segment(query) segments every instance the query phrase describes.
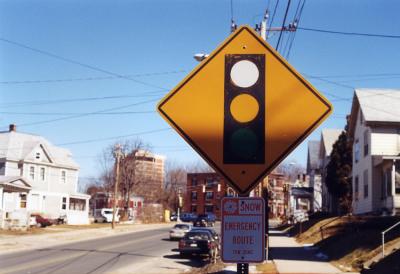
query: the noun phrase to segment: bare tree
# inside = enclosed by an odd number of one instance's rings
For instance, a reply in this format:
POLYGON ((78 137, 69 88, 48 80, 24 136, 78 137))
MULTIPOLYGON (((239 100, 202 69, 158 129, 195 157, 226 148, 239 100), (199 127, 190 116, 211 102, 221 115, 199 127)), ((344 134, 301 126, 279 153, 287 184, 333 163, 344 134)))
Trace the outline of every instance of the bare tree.
POLYGON ((134 193, 138 195, 143 194, 143 189, 145 185, 145 181, 147 180, 140 171, 141 163, 137 158, 144 157, 149 153, 149 146, 139 139, 132 140, 125 140, 117 142, 105 148, 99 158, 99 163, 102 170, 99 178, 100 184, 105 191, 112 191, 115 181, 115 174, 116 162, 114 156, 114 149, 116 144, 120 144, 123 156, 120 162, 120 170, 118 191, 121 196, 116 199, 123 198, 124 214, 126 217, 127 215, 131 197, 134 193))
POLYGON ((305 168, 301 165, 294 161, 286 161, 282 163, 276 168, 276 171, 285 175, 285 177, 287 177, 290 182, 294 182, 297 178, 298 175, 301 174, 305 173, 305 168))
POLYGON ((187 176, 187 171, 185 167, 174 162, 166 162, 165 182, 163 192, 164 192, 163 199, 164 206, 176 211, 179 205, 179 200, 178 196, 179 194, 183 195, 185 193, 187 176))

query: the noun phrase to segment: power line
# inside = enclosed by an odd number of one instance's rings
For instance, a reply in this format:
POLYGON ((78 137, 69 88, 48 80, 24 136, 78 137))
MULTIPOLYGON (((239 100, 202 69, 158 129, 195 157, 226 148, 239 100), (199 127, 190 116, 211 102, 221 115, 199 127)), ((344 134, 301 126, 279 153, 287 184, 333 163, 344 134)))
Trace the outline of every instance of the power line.
POLYGON ((147 111, 135 111, 115 112, 94 113, 88 112, 79 112, 81 113, 75 112, 6 112, 0 111, 1 114, 14 115, 19 115, 40 116, 50 116, 71 115, 121 115, 140 114, 155 113, 157 112, 153 110, 149 110, 147 111))
MULTIPOLYGON (((288 12, 290 7, 291 1, 292 0, 288 0, 288 2, 285 13, 282 25, 282 30, 283 30, 285 26, 286 21, 288 12)), ((283 31, 280 32, 280 33, 276 47, 276 50, 278 50, 280 43, 283 32, 283 31)))
MULTIPOLYGON (((121 77, 113 76, 104 76, 100 77, 91 76, 93 77, 71 78, 55 79, 33 80, 28 80, 6 81, 0 81, 0 84, 26 84, 47 83, 71 82, 80 81, 84 81, 105 80, 109 80, 118 79, 121 77)), ((161 72, 148 73, 138 74, 122 75, 125 77, 144 77, 155 76, 166 75, 182 73, 187 72, 187 70, 179 70, 175 71, 161 72)))
POLYGON ((26 106, 46 105, 49 104, 70 103, 90 101, 107 100, 120 99, 133 98, 148 97, 159 96, 163 94, 164 94, 164 92, 158 91, 150 91, 152 92, 148 92, 140 93, 136 95, 118 95, 112 96, 90 97, 86 97, 66 99, 48 100, 36 100, 32 101, 12 102, 8 102, 2 105, 1 104, 1 108, 6 108, 26 106))
POLYGON ((296 28, 298 29, 308 31, 324 33, 337 34, 341 35, 358 36, 374 37, 381 38, 386 38, 399 39, 400 37, 400 35, 393 35, 379 34, 367 33, 351 32, 337 31, 321 29, 311 28, 301 27, 296 28))
MULTIPOLYGON (((296 22, 296 29, 299 24, 300 24, 301 18, 305 4, 306 0, 303 0, 300 10, 296 11, 294 22, 295 24, 296 22)), ((288 60, 290 56, 290 54, 294 41, 296 34, 296 30, 292 35, 292 39, 289 46, 286 58, 288 60)), ((298 8, 299 8, 301 0, 299 3, 298 8)))
MULTIPOLYGON (((272 26, 273 22, 275 18, 276 13, 278 5, 279 5, 279 0, 277 0, 275 4, 274 10, 273 13, 271 20, 270 26, 272 26)), ((270 30, 268 28, 266 36, 267 38, 270 30)))
MULTIPOLYGON (((159 101, 160 99, 161 98, 156 98, 158 99, 154 99, 145 101, 138 102, 131 104, 110 108, 88 113, 82 114, 73 115, 65 117, 57 118, 49 120, 45 120, 36 122, 29 123, 18 125, 21 126, 29 126, 41 124, 49 123, 66 120, 78 118, 87 116, 95 114, 107 112, 121 109, 130 107, 144 104, 159 101)), ((2 126, 5 127, 7 126, 2 126)))
POLYGON ((93 139, 78 141, 68 142, 64 143, 56 144, 56 146, 63 146, 72 145, 85 144, 89 143, 100 142, 109 140, 120 139, 134 136, 150 134, 171 130, 173 128, 168 127, 168 128, 155 129, 153 130, 145 131, 123 135, 109 137, 93 139))
POLYGON ((29 46, 28 45, 17 42, 1 37, 0 36, 0 41, 2 41, 19 47, 45 55, 62 61, 80 66, 89 69, 111 75, 115 77, 124 79, 128 80, 147 86, 157 88, 162 90, 166 90, 165 88, 161 87, 138 80, 116 73, 91 65, 87 64, 68 58, 59 55, 46 51, 29 46))

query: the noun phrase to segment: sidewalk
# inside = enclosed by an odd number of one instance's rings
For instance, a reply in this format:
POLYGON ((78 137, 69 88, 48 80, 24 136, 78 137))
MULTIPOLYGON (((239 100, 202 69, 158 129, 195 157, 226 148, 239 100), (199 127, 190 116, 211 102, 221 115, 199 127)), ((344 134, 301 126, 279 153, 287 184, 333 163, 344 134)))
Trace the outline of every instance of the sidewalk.
POLYGON ((44 248, 64 244, 93 239, 121 235, 129 233, 143 231, 145 230, 170 227, 172 223, 159 223, 157 224, 143 224, 121 225, 117 225, 113 231, 110 226, 99 228, 76 228, 71 227, 66 230, 65 228, 49 227, 45 229, 49 231, 47 233, 28 235, 0 235, 0 255, 8 253, 44 248))
POLYGON ((324 274, 345 273, 349 274, 351 272, 343 272, 328 262, 326 256, 312 247, 304 247, 297 243, 293 237, 288 237, 280 231, 274 230, 270 230, 270 258, 272 258, 279 273, 313 273, 324 274))

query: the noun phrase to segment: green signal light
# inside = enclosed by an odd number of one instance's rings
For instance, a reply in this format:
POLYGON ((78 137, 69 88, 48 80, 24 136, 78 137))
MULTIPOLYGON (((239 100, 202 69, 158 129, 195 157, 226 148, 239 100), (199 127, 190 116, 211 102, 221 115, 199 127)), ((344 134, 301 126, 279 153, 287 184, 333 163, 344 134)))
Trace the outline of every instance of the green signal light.
POLYGON ((249 160, 255 158, 257 154, 259 148, 259 144, 258 139, 255 133, 250 129, 246 128, 242 128, 235 131, 231 136, 230 142, 230 146, 231 150, 235 155, 243 160, 249 160))

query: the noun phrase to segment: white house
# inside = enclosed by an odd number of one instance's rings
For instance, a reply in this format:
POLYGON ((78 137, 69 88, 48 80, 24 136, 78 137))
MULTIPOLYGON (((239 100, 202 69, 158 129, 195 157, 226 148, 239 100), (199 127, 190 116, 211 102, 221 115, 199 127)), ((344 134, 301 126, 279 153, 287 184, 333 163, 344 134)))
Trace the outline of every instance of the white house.
POLYGON ((353 212, 356 214, 373 213, 383 213, 400 214, 400 90, 376 89, 356 89, 353 99, 349 123, 348 133, 353 146, 353 161, 352 176, 353 198, 353 212))
POLYGON ((313 140, 308 142, 307 166, 307 174, 309 177, 310 186, 313 190, 313 205, 312 207, 314 212, 322 211, 322 184, 321 169, 319 157, 320 141, 315 141, 313 140))
POLYGON ((334 143, 338 140, 339 136, 344 130, 338 129, 323 129, 321 135, 319 154, 319 165, 321 173, 321 178, 322 182, 321 183, 322 205, 322 210, 329 212, 335 212, 336 210, 335 206, 333 202, 332 195, 328 191, 327 184, 326 186, 327 166, 330 161, 330 156, 334 143))
POLYGON ((27 211, 29 213, 39 213, 48 218, 58 218, 65 215, 69 224, 89 224, 89 219, 88 215, 89 207, 88 201, 91 196, 77 192, 77 187, 79 166, 73 161, 71 153, 67 150, 53 145, 41 136, 16 132, 16 125, 10 125, 9 131, 4 132, 0 132, 0 206, 2 223, 15 212, 27 211))

